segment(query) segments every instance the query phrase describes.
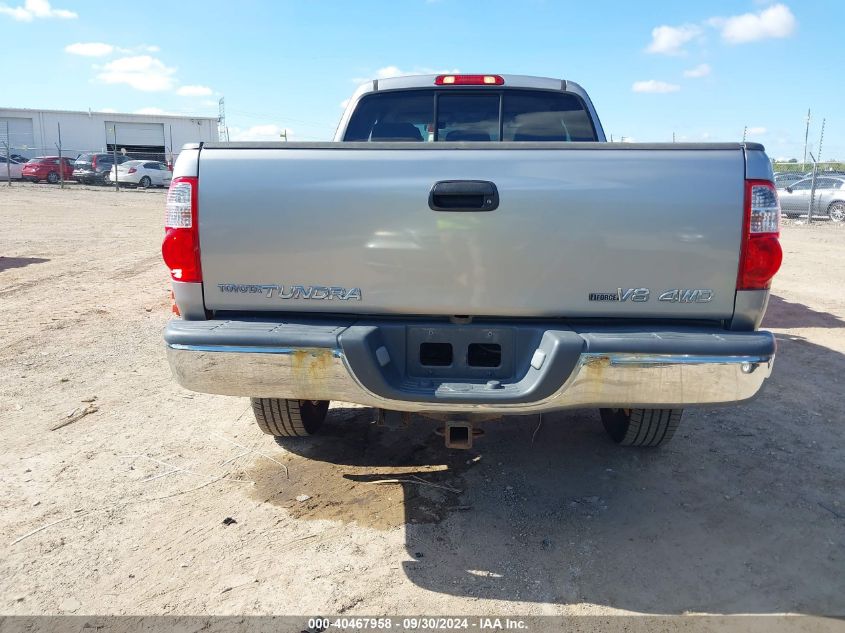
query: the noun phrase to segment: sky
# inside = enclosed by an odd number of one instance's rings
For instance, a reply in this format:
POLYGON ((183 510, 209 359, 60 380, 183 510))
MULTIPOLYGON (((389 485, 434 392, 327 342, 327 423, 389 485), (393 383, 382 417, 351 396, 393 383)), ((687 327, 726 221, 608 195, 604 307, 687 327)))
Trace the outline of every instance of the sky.
POLYGON ((219 98, 224 96, 230 140, 277 140, 284 129, 290 140, 331 140, 344 103, 359 83, 372 78, 435 72, 525 74, 575 80, 589 92, 607 134, 619 141, 682 141, 739 141, 745 129, 748 140, 764 143, 771 158, 802 158, 807 110, 812 109, 809 145, 817 154, 822 122, 826 118, 821 159, 845 158, 845 84, 840 80, 845 63, 845 2, 817 0, 711 0, 699 2, 509 0, 275 1, 241 0, 101 2, 66 0, 0 0, 0 25, 6 54, 0 92, 0 107, 217 115, 219 98))

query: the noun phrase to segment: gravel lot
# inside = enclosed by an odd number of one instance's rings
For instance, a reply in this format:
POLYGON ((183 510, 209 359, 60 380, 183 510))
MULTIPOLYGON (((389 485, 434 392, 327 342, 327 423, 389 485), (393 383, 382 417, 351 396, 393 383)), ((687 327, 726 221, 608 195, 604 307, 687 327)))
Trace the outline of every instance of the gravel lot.
POLYGON ((538 431, 536 418, 513 418, 490 424, 474 451, 449 453, 426 420, 415 420, 410 433, 372 427, 370 410, 335 404, 323 439, 285 451, 256 429, 247 400, 188 393, 171 382, 160 333, 170 315, 169 282, 159 256, 164 193, 18 184, 0 188, 0 416, 4 431, 0 440, 0 612, 11 614, 380 614, 446 614, 776 613, 845 614, 845 381, 845 232, 842 227, 793 225, 784 228, 785 265, 776 282, 765 326, 777 332, 780 356, 760 398, 742 407, 689 411, 678 435, 666 448, 649 452, 617 448, 606 439, 595 410, 548 414, 538 431), (86 410, 91 413, 54 431, 55 426, 86 410), (373 479, 398 478, 412 483, 372 484, 373 479))

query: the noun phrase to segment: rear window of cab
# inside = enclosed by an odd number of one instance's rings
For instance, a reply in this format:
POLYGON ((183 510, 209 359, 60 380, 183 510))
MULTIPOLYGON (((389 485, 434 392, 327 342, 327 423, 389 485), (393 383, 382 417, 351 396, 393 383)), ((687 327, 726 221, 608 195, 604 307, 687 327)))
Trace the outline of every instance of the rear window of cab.
POLYGON ((555 91, 510 89, 500 90, 439 90, 426 89, 375 93, 363 97, 353 113, 346 131, 344 141, 403 141, 407 142, 470 141, 525 141, 590 142, 598 140, 593 122, 583 100, 575 94, 555 91))

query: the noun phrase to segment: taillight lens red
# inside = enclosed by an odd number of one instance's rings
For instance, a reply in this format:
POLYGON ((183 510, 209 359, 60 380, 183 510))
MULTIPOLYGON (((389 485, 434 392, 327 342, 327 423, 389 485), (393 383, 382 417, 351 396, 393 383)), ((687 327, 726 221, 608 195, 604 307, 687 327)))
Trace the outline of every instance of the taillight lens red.
POLYGON ((502 85, 505 83, 503 77, 496 75, 438 75, 435 80, 435 85, 502 85))
POLYGON ((783 253, 779 242, 780 226, 780 208, 776 188, 770 181, 760 180, 747 180, 745 186, 745 205, 742 242, 737 286, 737 290, 756 290, 769 288, 772 279, 781 266, 783 253))
POLYGON ((198 180, 196 177, 177 177, 172 180, 167 194, 165 223, 166 233, 162 246, 162 253, 165 263, 170 270, 172 279, 176 281, 189 282, 202 282, 198 226, 197 201, 198 180))
POLYGON ((137 172, 137 169, 133 167, 128 170, 129 175, 137 172))

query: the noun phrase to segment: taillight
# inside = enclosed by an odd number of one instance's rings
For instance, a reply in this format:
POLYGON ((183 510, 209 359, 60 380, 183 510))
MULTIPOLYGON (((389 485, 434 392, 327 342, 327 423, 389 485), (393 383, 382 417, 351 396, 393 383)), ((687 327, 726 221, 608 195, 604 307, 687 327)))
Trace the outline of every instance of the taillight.
POLYGON ((136 173, 137 169, 133 167, 129 169, 128 172, 130 174, 136 173))
POLYGON ((172 180, 167 195, 165 221, 166 234, 162 246, 162 253, 165 263, 170 270, 172 279, 176 281, 191 282, 202 282, 200 259, 197 206, 198 182, 197 177, 177 177, 172 180))
POLYGON ((760 180, 746 180, 745 189, 745 204, 742 242, 737 286, 737 290, 756 290, 769 288, 772 279, 781 266, 782 260, 782 250, 779 242, 780 226, 780 208, 776 188, 770 181, 760 180))
POLYGON ((435 80, 435 85, 502 85, 505 83, 503 77, 496 75, 438 75, 435 80))

